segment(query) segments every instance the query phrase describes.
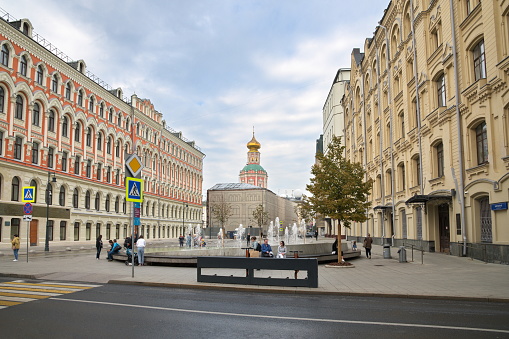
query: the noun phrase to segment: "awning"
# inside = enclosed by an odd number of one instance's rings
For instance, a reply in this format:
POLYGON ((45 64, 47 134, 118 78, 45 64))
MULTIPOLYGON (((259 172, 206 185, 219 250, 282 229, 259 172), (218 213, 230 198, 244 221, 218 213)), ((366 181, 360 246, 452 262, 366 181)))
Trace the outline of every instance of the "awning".
POLYGON ((426 204, 429 202, 435 202, 433 203, 441 202, 446 203, 452 201, 452 196, 450 195, 415 195, 409 199, 404 203, 409 204, 426 204))
POLYGON ((390 206, 379 205, 377 206, 376 206, 372 209, 376 210, 378 209, 383 210, 392 209, 392 205, 390 206))

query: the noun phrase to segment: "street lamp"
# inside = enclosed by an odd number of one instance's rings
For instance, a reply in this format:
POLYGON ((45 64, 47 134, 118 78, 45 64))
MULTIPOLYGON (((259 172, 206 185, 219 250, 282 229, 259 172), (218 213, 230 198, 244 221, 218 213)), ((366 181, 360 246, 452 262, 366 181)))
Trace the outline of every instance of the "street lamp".
POLYGON ((57 181, 55 176, 55 172, 48 172, 48 177, 46 189, 46 202, 47 206, 46 213, 46 226, 45 247, 45 252, 49 252, 49 208, 50 202, 52 195, 52 188, 51 183, 55 183, 57 181), (53 176, 51 179, 51 174, 53 174, 53 176))

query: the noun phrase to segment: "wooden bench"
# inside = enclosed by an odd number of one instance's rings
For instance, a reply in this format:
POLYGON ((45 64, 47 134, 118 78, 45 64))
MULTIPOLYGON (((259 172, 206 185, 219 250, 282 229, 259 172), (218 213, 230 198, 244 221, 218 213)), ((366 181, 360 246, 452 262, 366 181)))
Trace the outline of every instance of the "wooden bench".
POLYGON ((307 287, 318 288, 318 260, 315 258, 281 258, 277 259, 273 258, 255 258, 210 256, 208 257, 197 257, 197 282, 220 283, 252 285, 275 286, 302 287, 307 287), (303 279, 278 278, 266 277, 256 277, 255 272, 262 269, 269 270, 278 270, 307 271, 307 276, 303 279), (202 274, 202 269, 208 268, 227 269, 246 269, 246 276, 232 276, 208 275, 202 274))

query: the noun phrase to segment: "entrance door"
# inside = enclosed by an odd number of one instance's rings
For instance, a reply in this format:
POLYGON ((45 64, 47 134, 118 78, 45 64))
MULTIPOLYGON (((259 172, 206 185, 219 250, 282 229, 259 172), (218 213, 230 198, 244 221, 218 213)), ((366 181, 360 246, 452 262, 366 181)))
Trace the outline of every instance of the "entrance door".
POLYGON ((449 208, 448 204, 443 204, 438 206, 438 222, 439 226, 440 246, 440 251, 442 252, 449 253, 450 249, 450 236, 449 213, 449 208))
POLYGON ((32 220, 30 223, 30 246, 37 246, 38 242, 38 220, 32 220))

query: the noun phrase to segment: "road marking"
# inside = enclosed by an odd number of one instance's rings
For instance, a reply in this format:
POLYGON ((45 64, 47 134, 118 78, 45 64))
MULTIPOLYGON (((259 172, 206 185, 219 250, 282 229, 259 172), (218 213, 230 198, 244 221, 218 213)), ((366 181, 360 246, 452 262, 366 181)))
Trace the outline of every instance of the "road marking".
POLYGON ((23 280, 18 280, 14 281, 0 283, 0 309, 21 304, 21 303, 39 300, 48 298, 77 292, 101 286, 101 285, 58 283, 51 282, 35 283, 28 283, 23 280))
MULTIPOLYGON (((484 332, 505 333, 509 334, 509 330, 484 328, 466 327, 439 325, 416 324, 408 323, 396 323, 384 322, 362 321, 349 320, 327 319, 319 319, 295 317, 279 316, 277 318, 282 320, 303 321, 317 322, 338 323, 372 325, 384 326, 405 327, 427 328, 453 330, 473 331, 484 332)), ((64 298, 51 297, 50 299, 53 300, 95 304, 116 306, 136 308, 170 311, 188 313, 192 313, 218 315, 252 318, 274 319, 274 316, 266 315, 242 314, 224 312, 183 309, 153 306, 137 305, 126 304, 106 302, 85 300, 68 299, 64 298)))

